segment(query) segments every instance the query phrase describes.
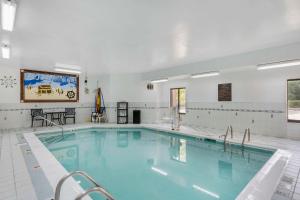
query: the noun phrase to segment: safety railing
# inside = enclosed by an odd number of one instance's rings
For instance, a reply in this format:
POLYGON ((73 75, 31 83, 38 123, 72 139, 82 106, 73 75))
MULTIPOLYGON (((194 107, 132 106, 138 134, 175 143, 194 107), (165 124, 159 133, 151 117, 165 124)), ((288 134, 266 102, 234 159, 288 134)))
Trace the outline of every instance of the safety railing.
POLYGON ((246 136, 248 136, 248 143, 250 140, 250 128, 246 128, 244 134, 242 142, 241 146, 242 145, 243 147, 246 139, 246 136))
POLYGON ((79 176, 83 177, 94 185, 96 187, 91 188, 88 190, 78 195, 75 199, 76 200, 80 200, 84 197, 90 193, 96 192, 101 194, 102 195, 108 200, 114 200, 114 199, 111 194, 107 191, 100 185, 91 177, 89 175, 82 171, 75 171, 61 178, 58 183, 56 187, 54 200, 60 200, 60 195, 62 186, 65 181, 69 178, 75 175, 79 175, 79 176))
POLYGON ((36 117, 42 119, 46 121, 52 125, 53 125, 61 129, 61 133, 63 137, 64 135, 64 131, 63 127, 46 118, 42 116, 38 116, 36 117))
POLYGON ((227 128, 226 133, 224 135, 220 135, 219 138, 225 137, 224 138, 224 146, 226 143, 229 132, 231 136, 232 139, 233 137, 233 129, 231 125, 230 124, 227 128))

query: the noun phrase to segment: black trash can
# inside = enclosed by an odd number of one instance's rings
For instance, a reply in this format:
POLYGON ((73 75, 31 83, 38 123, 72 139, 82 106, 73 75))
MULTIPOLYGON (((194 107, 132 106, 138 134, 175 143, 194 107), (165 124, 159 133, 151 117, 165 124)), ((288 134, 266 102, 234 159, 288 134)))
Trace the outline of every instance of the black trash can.
POLYGON ((133 124, 140 124, 141 122, 141 111, 139 110, 133 110, 133 124))

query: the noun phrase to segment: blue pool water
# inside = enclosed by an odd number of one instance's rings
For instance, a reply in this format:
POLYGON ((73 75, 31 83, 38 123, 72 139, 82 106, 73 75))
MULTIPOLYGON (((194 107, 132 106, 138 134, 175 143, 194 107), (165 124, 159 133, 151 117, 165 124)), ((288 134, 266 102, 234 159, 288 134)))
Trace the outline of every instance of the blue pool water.
MULTIPOLYGON (((146 129, 85 129, 72 132, 66 132, 64 139, 52 139, 50 134, 38 135, 40 139, 64 167, 69 171, 81 170, 86 172, 90 175, 113 195, 116 200, 212 200, 216 199, 227 200, 233 200, 261 168, 274 152, 261 149, 251 148, 245 148, 242 150, 240 146, 236 145, 228 146, 225 151, 222 143, 211 140, 200 139, 146 129)), ((89 185, 81 179, 81 186, 86 189, 89 185)), ((103 199, 97 195, 92 195, 92 199, 103 199)))

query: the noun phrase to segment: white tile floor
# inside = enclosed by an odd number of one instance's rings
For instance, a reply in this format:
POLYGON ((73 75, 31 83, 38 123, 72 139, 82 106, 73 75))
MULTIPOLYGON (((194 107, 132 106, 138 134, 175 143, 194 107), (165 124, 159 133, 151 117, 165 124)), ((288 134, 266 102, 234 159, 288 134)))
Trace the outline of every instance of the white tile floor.
MULTIPOLYGON (((37 195, 35 193, 34 186, 29 175, 21 149, 16 136, 17 133, 29 132, 33 129, 12 129, 10 130, 1 131, 0 138, 0 200, 33 200, 37 199, 37 195)), ((251 144, 268 147, 277 148, 288 150, 293 154, 291 159, 277 188, 277 190, 274 194, 272 200, 300 200, 300 179, 299 175, 300 165, 300 141, 255 135, 251 135, 251 144)), ((198 128, 197 135, 200 135, 218 138, 221 132, 220 130, 211 130, 198 128)), ((234 139, 228 139, 233 142, 241 142, 242 134, 235 133, 234 139)), ((181 129, 190 129, 184 127, 181 129)))
POLYGON ((24 158, 18 143, 15 133, 2 133, 1 141, 0 146, 1 150, 0 163, 0 200, 33 200, 37 199, 34 190, 27 168, 25 163, 24 158))

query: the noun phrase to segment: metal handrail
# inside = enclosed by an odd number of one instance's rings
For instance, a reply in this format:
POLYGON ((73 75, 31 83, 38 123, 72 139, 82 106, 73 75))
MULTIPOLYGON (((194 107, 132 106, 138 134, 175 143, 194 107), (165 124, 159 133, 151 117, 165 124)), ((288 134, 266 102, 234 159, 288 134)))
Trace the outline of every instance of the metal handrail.
POLYGON ((89 175, 82 171, 75 171, 61 178, 58 183, 55 190, 55 196, 54 200, 59 200, 60 198, 61 188, 63 184, 68 178, 73 176, 74 175, 79 175, 83 177, 87 180, 89 181, 97 187, 95 187, 81 194, 76 197, 76 200, 78 199, 79 200, 86 195, 91 192, 96 192, 95 188, 98 188, 97 191, 104 195, 104 196, 110 200, 114 200, 112 196, 100 185, 91 177, 89 175), (89 191, 92 190, 94 191, 89 191))
POLYGON ((250 128, 246 128, 244 134, 242 142, 242 146, 244 146, 245 141, 246 137, 247 134, 248 136, 248 143, 250 140, 250 128))
POLYGON ((63 127, 46 118, 42 116, 37 116, 35 117, 40 118, 46 121, 55 126, 60 128, 61 130, 62 136, 64 136, 64 131, 63 127))
POLYGON ((83 193, 78 195, 75 199, 76 200, 80 200, 84 197, 90 193, 95 192, 97 192, 103 195, 109 200, 114 200, 114 198, 104 189, 100 187, 95 187, 93 188, 92 188, 83 193))
POLYGON ((233 138, 233 130, 231 125, 229 125, 226 131, 226 134, 218 136, 220 137, 218 138, 224 137, 224 146, 226 143, 227 138, 229 131, 231 135, 231 138, 233 138))
POLYGON ((180 125, 181 117, 180 115, 178 106, 174 107, 171 107, 172 120, 171 129, 174 130, 178 130, 180 129, 180 125))

